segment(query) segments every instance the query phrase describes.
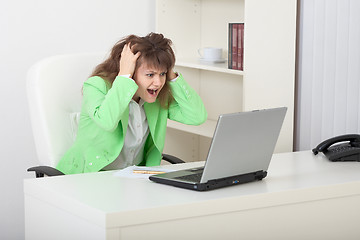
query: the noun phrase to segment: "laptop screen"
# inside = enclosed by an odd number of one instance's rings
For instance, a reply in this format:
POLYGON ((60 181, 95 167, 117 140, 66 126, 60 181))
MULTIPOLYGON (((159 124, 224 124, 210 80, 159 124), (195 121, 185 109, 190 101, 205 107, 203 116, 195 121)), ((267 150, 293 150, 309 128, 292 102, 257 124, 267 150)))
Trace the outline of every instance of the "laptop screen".
POLYGON ((219 116, 218 122, 208 154, 201 182, 206 182, 209 180, 258 171, 267 171, 281 128, 287 109, 286 107, 278 108, 226 114, 219 116))

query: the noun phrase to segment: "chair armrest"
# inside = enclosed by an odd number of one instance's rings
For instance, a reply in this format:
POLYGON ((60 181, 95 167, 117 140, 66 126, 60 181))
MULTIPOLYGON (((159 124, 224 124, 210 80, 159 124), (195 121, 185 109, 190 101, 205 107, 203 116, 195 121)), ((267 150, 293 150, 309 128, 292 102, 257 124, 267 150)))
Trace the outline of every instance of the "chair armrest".
POLYGON ((162 159, 172 164, 186 163, 184 161, 179 158, 176 157, 168 154, 162 154, 162 159))
MULTIPOLYGON (((37 178, 42 177, 44 177, 44 175, 51 176, 56 176, 65 175, 65 174, 58 170, 54 168, 47 166, 35 166, 37 167, 32 167, 26 170, 29 172, 34 170, 37 178)), ((179 158, 176 157, 168 154, 162 154, 162 159, 172 164, 185 163, 184 161, 179 158)))
POLYGON ((56 176, 65 175, 65 174, 58 170, 54 168, 47 166, 35 166, 37 167, 32 167, 26 170, 29 172, 34 170, 37 178, 42 177, 44 177, 44 175, 51 176, 56 176))

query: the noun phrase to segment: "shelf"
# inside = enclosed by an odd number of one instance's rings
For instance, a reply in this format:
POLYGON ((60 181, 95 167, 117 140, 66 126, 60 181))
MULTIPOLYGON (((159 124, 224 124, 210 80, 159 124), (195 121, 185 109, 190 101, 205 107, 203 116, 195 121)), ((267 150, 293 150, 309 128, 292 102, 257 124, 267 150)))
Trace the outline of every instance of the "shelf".
POLYGON ((238 75, 242 75, 245 73, 242 71, 238 70, 228 69, 227 59, 224 63, 214 63, 202 61, 198 59, 178 59, 176 62, 176 66, 182 67, 186 67, 191 68, 204 70, 218 72, 230 74, 238 75))
POLYGON ((167 126, 167 127, 178 130, 207 137, 212 138, 216 127, 217 121, 211 120, 207 120, 206 122, 199 126, 195 126, 183 124, 175 121, 169 120, 168 119, 167 126))
POLYGON ((190 161, 205 159, 216 127, 216 119, 220 114, 282 106, 288 106, 288 111, 279 138, 275 152, 292 151, 293 142, 294 102, 296 50, 296 24, 297 0, 281 0, 277 1, 255 0, 156 0, 156 31, 161 33, 172 41, 176 57, 175 70, 183 73, 186 80, 200 96, 208 113, 209 120, 199 126, 189 126, 168 120, 168 130, 166 140, 165 152, 190 161), (206 62, 200 59, 199 49, 206 47, 216 47, 222 49, 224 58, 228 58, 229 23, 245 23, 244 32, 244 71, 229 69, 227 60, 222 63, 216 63, 206 62))

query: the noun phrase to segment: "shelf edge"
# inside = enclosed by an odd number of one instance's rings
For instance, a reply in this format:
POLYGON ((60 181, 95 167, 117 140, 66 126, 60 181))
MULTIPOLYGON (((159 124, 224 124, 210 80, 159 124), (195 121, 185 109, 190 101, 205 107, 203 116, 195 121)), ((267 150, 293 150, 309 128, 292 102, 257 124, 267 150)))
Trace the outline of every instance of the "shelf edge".
POLYGON ((211 71, 224 73, 228 74, 239 75, 241 76, 244 75, 244 71, 237 70, 225 68, 223 63, 221 66, 220 63, 217 67, 217 64, 209 63, 208 64, 204 63, 200 63, 200 61, 195 61, 179 60, 181 61, 177 61, 175 65, 181 67, 193 68, 195 69, 211 71))
POLYGON ((211 120, 207 120, 204 124, 197 126, 183 124, 175 121, 169 120, 167 122, 167 127, 173 129, 179 130, 185 132, 194 134, 206 137, 212 138, 216 127, 217 121, 211 120))

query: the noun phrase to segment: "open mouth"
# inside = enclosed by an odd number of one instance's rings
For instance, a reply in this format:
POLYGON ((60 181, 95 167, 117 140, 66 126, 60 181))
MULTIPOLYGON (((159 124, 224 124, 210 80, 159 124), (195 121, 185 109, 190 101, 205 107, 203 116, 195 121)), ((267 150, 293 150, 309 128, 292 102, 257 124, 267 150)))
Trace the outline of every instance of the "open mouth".
POLYGON ((147 89, 148 93, 155 96, 156 94, 157 96, 158 89, 147 89))

